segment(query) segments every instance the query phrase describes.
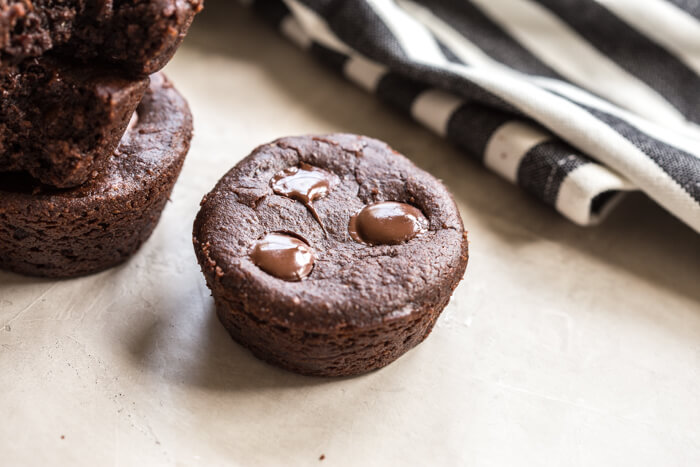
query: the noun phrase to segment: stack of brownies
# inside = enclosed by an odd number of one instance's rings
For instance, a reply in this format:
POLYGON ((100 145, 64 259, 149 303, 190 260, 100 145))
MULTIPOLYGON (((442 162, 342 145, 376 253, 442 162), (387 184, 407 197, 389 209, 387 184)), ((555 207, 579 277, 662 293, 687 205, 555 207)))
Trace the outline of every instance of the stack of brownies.
POLYGON ((187 103, 159 71, 172 58, 204 0, 0 0, 0 268, 26 274, 53 277, 71 277, 92 273, 117 265, 130 257, 151 234, 170 195, 189 148, 193 122, 187 103))

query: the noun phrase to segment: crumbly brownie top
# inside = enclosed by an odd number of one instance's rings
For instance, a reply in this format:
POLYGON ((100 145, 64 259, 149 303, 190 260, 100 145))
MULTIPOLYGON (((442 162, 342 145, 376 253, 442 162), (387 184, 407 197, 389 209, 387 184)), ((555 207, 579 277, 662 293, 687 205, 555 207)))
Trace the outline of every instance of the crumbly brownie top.
POLYGON ((49 51, 82 59, 100 59, 118 63, 133 72, 141 74, 151 74, 166 64, 184 37, 194 17, 202 8, 203 0, 65 0, 58 2, 54 0, 0 0, 0 65, 16 63, 27 58, 39 56, 49 51))
POLYGON ((43 183, 60 188, 72 187, 85 183, 116 148, 130 118, 148 87, 148 77, 134 77, 100 66, 75 66, 45 56, 24 61, 20 65, 0 67, 0 171, 26 171, 43 183))

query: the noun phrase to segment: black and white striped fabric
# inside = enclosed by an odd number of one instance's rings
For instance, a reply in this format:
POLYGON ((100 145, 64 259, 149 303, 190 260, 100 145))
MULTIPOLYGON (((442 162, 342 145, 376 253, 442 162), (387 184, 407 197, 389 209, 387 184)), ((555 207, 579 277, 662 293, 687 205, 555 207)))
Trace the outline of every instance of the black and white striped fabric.
POLYGON ((401 109, 438 134, 443 135, 483 162, 485 166, 524 188, 574 222, 585 226, 598 222, 624 191, 641 190, 688 225, 700 233, 700 0, 256 0, 252 5, 294 42, 318 56, 356 84, 401 109))

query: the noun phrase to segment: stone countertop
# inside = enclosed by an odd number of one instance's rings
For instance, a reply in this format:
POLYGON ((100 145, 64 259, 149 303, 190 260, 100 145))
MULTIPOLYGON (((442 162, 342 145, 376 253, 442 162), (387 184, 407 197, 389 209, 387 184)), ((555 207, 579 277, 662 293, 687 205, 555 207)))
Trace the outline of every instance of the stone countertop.
POLYGON ((698 466, 700 460, 700 240, 696 234, 640 194, 629 195, 600 227, 579 228, 485 169, 436 136, 362 92, 298 50, 247 11, 232 2, 211 1, 166 72, 191 103, 197 133, 183 173, 156 232, 142 250, 124 266, 78 280, 50 281, 0 273, 0 464, 5 465, 203 465, 359 465, 698 466), (214 316, 212 302, 191 247, 191 226, 201 198, 227 170, 259 144, 283 135, 335 131, 362 133, 384 140, 445 181, 455 196, 471 239, 471 257, 466 276, 428 340, 385 369, 361 377, 329 380, 302 377, 263 364, 231 340, 214 316))

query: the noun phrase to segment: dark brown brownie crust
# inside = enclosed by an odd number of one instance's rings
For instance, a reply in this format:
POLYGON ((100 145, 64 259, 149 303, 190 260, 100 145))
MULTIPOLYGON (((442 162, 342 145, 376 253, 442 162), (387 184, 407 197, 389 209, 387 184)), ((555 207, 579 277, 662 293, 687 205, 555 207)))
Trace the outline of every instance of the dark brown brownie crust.
POLYGON ((96 272, 117 265, 130 257, 151 234, 168 199, 189 148, 192 130, 192 118, 186 102, 161 74, 152 75, 150 86, 137 110, 137 121, 125 134, 116 152, 105 165, 103 172, 83 186, 67 190, 57 190, 28 182, 23 175, 6 174, 0 175, 0 268, 31 275, 51 277, 72 277, 96 272))
POLYGON ((101 165, 115 150, 134 111, 148 86, 148 78, 131 78, 100 67, 73 66, 59 63, 51 58, 44 57, 25 61, 21 65, 0 68, 0 172, 26 171, 44 184, 60 188, 73 187, 84 183, 101 169, 101 165))
POLYGON ((77 59, 88 60, 98 59, 119 64, 122 69, 138 74, 151 74, 161 69, 170 59, 185 36, 194 17, 202 8, 203 0, 62 0, 0 0, 0 65, 16 64, 27 58, 37 57, 49 51, 77 59))
POLYGON ((355 135, 336 134, 323 136, 284 138, 258 148, 229 172, 205 198, 194 225, 193 240, 197 256, 215 300, 218 316, 233 338, 247 347, 258 357, 287 369, 308 375, 333 376, 360 374, 386 365, 426 338, 465 271, 468 258, 468 245, 460 216, 452 198, 441 183, 380 141, 355 135), (348 221, 362 206, 379 201, 397 201, 411 204, 421 209, 430 223, 428 232, 399 245, 369 246, 352 240, 348 232, 348 221), (266 234, 280 231, 293 233, 305 239, 316 251, 315 267, 305 281, 288 282, 265 273, 252 262, 250 253, 256 241, 266 234), (340 183, 326 197, 315 201, 314 206, 327 231, 327 236, 303 203, 273 193, 269 183, 274 175, 301 162, 330 171, 340 177, 340 183))

